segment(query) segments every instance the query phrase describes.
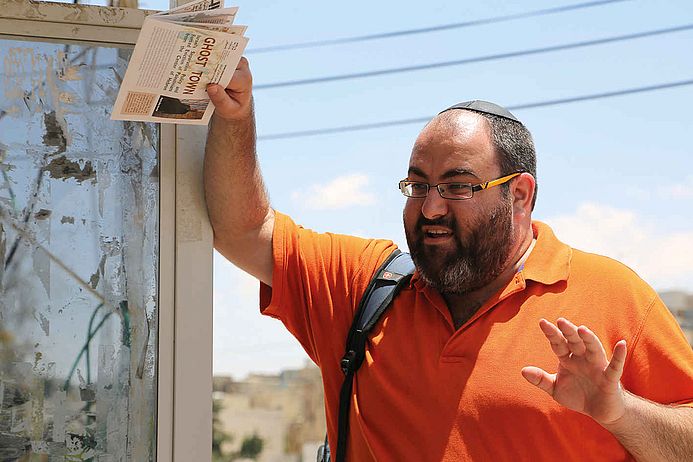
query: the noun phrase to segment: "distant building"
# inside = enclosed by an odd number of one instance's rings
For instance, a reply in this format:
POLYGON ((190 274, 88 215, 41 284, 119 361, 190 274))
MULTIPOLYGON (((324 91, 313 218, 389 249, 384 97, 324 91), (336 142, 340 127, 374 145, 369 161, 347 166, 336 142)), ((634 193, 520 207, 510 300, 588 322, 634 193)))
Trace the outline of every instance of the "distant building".
POLYGON ((222 406, 218 417, 221 428, 233 436, 232 440, 224 450, 229 453, 239 450, 243 440, 255 434, 262 438, 264 444, 262 452, 257 460, 261 462, 312 462, 315 458, 315 448, 323 442, 325 434, 325 422, 322 383, 319 369, 311 363, 302 369, 282 371, 279 375, 252 374, 244 381, 235 381, 227 377, 215 377, 213 383, 216 401, 222 406), (307 460, 304 454, 313 453, 307 460))
POLYGON ((678 321, 688 340, 690 345, 693 347, 693 294, 680 291, 668 291, 659 293, 659 294, 663 301, 678 321))

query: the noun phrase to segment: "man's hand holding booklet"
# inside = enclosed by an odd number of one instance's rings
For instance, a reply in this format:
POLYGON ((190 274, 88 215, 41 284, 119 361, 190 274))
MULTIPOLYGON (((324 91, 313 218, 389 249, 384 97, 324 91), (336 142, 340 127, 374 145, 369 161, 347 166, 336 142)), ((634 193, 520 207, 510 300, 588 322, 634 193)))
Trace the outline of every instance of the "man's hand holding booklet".
POLYGON ((223 0, 197 0, 174 9, 148 16, 144 22, 114 106, 111 118, 115 120, 123 120, 203 125, 208 123, 214 109, 206 92, 207 84, 217 83, 225 87, 231 79, 248 41, 244 34, 247 27, 233 24, 238 7, 223 8, 223 0))

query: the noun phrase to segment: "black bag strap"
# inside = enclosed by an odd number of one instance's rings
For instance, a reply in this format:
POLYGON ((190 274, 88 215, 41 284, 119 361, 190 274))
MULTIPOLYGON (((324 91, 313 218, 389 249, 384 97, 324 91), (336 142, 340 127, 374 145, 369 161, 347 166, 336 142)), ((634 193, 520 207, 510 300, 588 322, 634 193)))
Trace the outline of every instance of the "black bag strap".
POLYGON ((349 413, 354 375, 361 365, 365 357, 365 346, 370 331, 390 304, 402 287, 408 283, 415 269, 411 256, 396 249, 380 267, 366 289, 359 305, 347 338, 345 354, 340 363, 341 368, 345 376, 340 393, 337 448, 336 455, 336 462, 344 462, 346 457, 349 420, 349 413))

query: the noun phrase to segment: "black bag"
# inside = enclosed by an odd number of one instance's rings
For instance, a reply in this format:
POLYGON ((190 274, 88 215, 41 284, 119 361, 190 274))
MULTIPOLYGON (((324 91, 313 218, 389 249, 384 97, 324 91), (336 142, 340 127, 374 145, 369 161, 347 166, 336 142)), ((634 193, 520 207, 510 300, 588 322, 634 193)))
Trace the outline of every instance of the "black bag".
MULTIPOLYGON (((396 249, 385 261, 377 271, 365 291, 356 313, 346 341, 345 354, 341 360, 340 366, 345 376, 340 393, 338 435, 336 457, 336 462, 344 462, 346 457, 349 420, 349 412, 354 375, 364 361, 366 342, 370 331, 390 304, 402 287, 408 283, 415 269, 411 256, 396 249)), ((331 462, 331 452, 326 436, 324 445, 319 448, 317 462, 331 462)))

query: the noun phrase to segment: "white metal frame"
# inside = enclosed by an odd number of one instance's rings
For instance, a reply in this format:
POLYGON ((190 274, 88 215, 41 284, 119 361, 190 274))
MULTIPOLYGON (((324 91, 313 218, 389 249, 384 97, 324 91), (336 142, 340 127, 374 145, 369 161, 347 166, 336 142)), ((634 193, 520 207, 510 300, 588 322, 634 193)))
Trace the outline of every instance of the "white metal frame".
MULTIPOLYGON (((212 358, 213 248, 212 231, 207 217, 202 184, 203 151, 206 128, 162 124, 160 132, 160 221, 158 369, 157 462, 211 461, 212 425, 212 358)), ((0 0, 0 38, 14 38, 25 40, 120 46, 133 46, 145 17, 152 13, 142 10, 55 3, 32 2, 24 0, 0 0)))

